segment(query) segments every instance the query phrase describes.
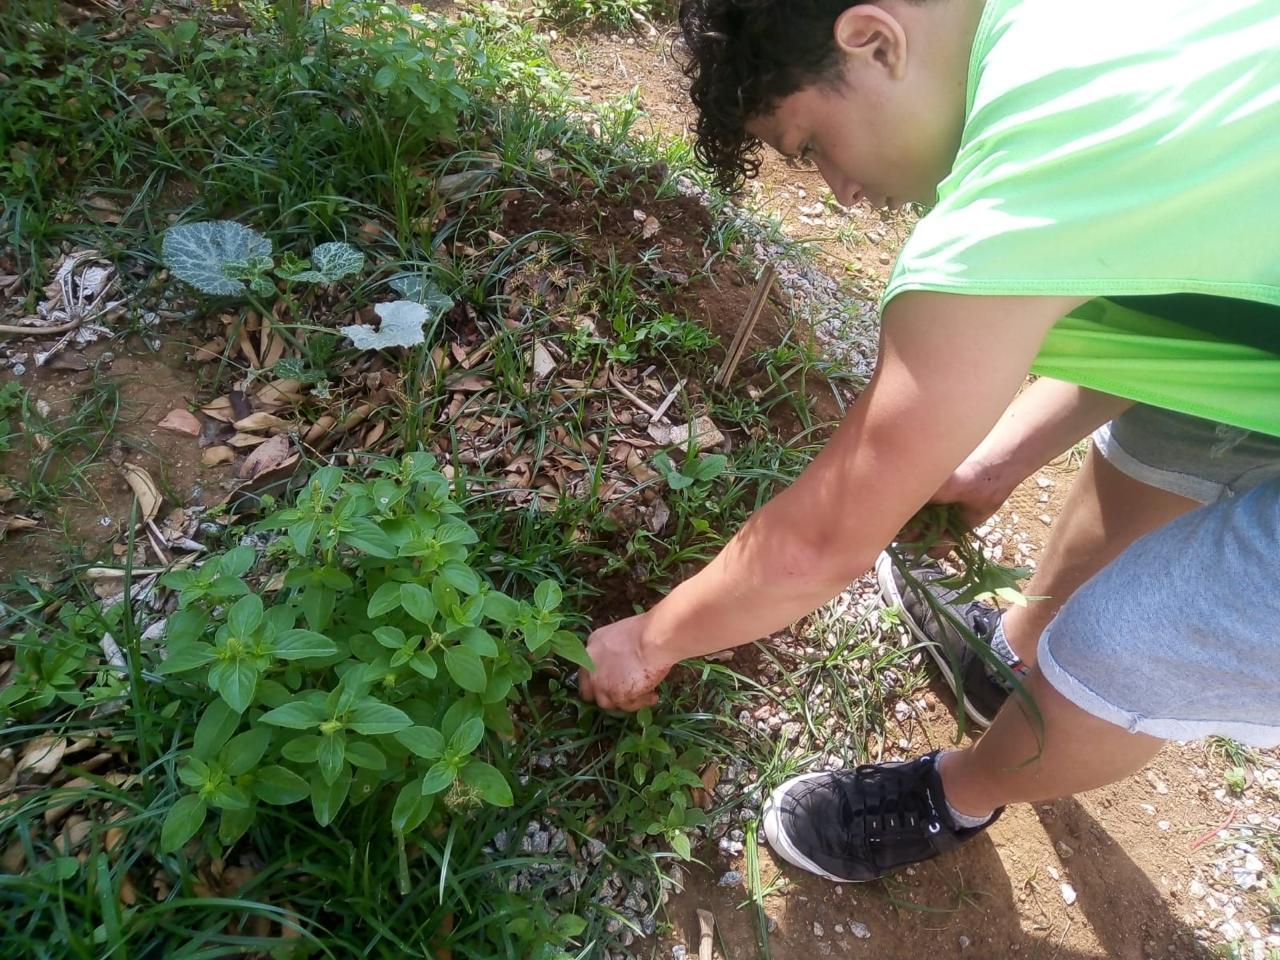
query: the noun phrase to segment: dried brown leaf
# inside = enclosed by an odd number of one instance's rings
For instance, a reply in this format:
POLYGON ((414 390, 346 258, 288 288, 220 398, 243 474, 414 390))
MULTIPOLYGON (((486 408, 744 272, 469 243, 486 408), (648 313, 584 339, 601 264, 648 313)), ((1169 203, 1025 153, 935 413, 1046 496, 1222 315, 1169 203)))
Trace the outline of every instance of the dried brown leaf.
POLYGON ((34 776, 47 777, 51 775, 58 769, 67 747, 67 738, 55 735, 42 735, 28 742, 16 767, 16 772, 30 777, 34 776))
POLYGON ((298 456, 293 451, 288 437, 284 435, 277 435, 259 446, 248 455, 237 470, 237 476, 244 480, 253 480, 265 473, 279 468, 298 456))
POLYGON ((238 432, 231 437, 227 439, 226 443, 233 447, 239 448, 254 447, 267 441, 267 437, 260 435, 241 432, 238 432))
POLYGON ((236 455, 235 451, 232 447, 225 445, 217 445, 205 449, 202 454, 202 463, 206 466, 213 466, 233 461, 236 455))
POLYGON ((171 411, 157 424, 161 428, 195 437, 199 435, 202 428, 200 420, 189 411, 185 409, 178 408, 171 411))
POLYGON ((156 483, 145 469, 135 464, 126 463, 121 468, 125 478, 137 498, 139 506, 139 517, 142 522, 154 519, 158 512, 163 501, 163 497, 156 483))
POLYGON ((337 423, 336 418, 328 414, 320 416, 317 420, 307 431, 302 441, 308 445, 313 445, 322 439, 334 428, 337 423))
POLYGON ((276 406, 296 403, 301 397, 302 384, 299 380, 291 378, 284 378, 275 380, 263 386, 256 394, 256 400, 263 405, 276 406))
POLYGON ((211 418, 227 423, 232 423, 236 418, 234 414, 231 401, 228 396, 222 396, 201 407, 201 412, 211 418))
POLYGON ((269 413, 257 412, 234 422, 233 426, 239 431, 250 432, 266 432, 273 435, 287 432, 291 428, 291 424, 279 417, 269 413))

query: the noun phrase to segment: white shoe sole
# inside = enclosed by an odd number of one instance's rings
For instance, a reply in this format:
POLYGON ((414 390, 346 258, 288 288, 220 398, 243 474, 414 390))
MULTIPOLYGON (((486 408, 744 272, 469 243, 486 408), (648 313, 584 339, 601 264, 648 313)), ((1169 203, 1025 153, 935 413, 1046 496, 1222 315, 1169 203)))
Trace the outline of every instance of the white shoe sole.
POLYGON ((893 578, 893 562, 887 553, 881 553, 877 559, 875 569, 882 600, 888 606, 896 606, 902 612, 901 621, 912 635, 919 641, 937 665, 944 679, 969 718, 976 724, 983 727, 989 727, 992 721, 975 708, 963 691, 962 685, 953 673, 952 665, 939 645, 925 634, 907 612, 900 593, 893 578))
POLYGON ((775 790, 766 801, 762 813, 762 820, 765 836, 773 852, 792 865, 806 871, 840 884, 861 882, 833 875, 808 858, 792 844, 781 825, 780 800, 784 793, 795 784, 826 775, 826 772, 816 772, 791 778, 775 790))

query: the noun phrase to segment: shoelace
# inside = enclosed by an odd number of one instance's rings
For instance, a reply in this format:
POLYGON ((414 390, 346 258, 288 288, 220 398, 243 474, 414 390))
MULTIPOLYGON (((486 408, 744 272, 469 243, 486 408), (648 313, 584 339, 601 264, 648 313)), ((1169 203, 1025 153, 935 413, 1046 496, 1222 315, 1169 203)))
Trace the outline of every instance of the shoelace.
POLYGON ((842 798, 842 813, 847 823, 860 822, 861 830, 847 830, 850 850, 858 856, 869 856, 876 863, 877 846, 871 842, 871 838, 921 823, 930 834, 941 830, 928 799, 927 779, 930 764, 915 762, 896 767, 883 767, 867 765, 857 767, 853 776, 844 786, 842 798))

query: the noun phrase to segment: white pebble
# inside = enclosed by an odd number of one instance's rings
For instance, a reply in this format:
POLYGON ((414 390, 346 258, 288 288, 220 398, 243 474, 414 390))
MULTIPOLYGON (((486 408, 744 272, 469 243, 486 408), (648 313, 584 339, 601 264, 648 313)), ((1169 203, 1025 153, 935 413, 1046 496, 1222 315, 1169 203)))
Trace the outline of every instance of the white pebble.
POLYGON ((1073 886, 1069 883, 1064 882, 1060 886, 1061 894, 1066 905, 1070 906, 1074 905, 1077 899, 1077 894, 1073 886))

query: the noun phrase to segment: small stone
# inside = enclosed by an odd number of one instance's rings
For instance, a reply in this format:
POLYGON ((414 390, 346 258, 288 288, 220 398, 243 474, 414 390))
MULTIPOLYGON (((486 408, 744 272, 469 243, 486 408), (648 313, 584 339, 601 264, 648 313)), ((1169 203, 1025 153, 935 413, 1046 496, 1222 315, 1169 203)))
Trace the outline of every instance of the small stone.
POLYGON ((1056 881, 1060 880, 1060 873, 1053 867, 1051 866, 1046 869, 1050 877, 1050 878, 1056 881))
POLYGON ((1053 521, 1051 517, 1047 514, 1041 514, 1038 518, 1043 524, 1047 526, 1051 526, 1053 521))
POLYGON ((1055 845, 1057 851, 1061 859, 1066 860, 1074 855, 1074 850, 1067 844, 1059 839, 1055 845))
POLYGON ((844 933, 844 927, 840 924, 836 924, 834 927, 834 933, 841 935, 844 933))
POLYGON ((1156 813, 1156 809, 1153 805, 1144 803, 1139 805, 1142 810, 1149 816, 1154 816, 1156 813))
POLYGON ((766 915, 766 922, 768 933, 774 933, 778 930, 780 925, 778 919, 772 915, 766 915))
POLYGON ((959 938, 959 945, 961 950, 967 950, 971 944, 970 938, 966 936, 962 935, 959 938))
POLYGON ((1048 488, 1053 486, 1053 481, 1044 477, 1036 477, 1036 483, 1041 489, 1048 488))
POLYGON ((718 886, 723 887, 733 887, 741 885, 743 881, 743 876, 741 872, 734 870, 730 870, 722 874, 718 881, 718 886))
POLYGON ((1265 869, 1263 862, 1255 855, 1251 853, 1245 857, 1244 864, 1244 868, 1249 871, 1255 873, 1262 873, 1265 869))
POLYGON ((856 938, 861 939, 870 939, 872 935, 870 930, 864 923, 855 921, 849 924, 850 933, 856 938))
POLYGON ((812 926, 814 937, 821 938, 825 936, 825 932, 821 923, 817 921, 814 921, 812 926))
POLYGON ((672 947, 671 960, 687 960, 687 950, 685 946, 681 944, 677 944, 672 947))
POLYGON ((1158 829, 1162 831, 1168 831, 1171 827, 1171 823, 1166 820, 1159 820, 1157 824, 1158 829))
POLYGON ((1207 892, 1205 887, 1198 881, 1192 881, 1187 888, 1187 892, 1190 897, 1197 900, 1203 899, 1207 892))
POLYGON ((1077 899, 1077 894, 1073 886, 1069 883, 1063 882, 1060 886, 1061 896, 1068 907, 1074 905, 1077 899))

